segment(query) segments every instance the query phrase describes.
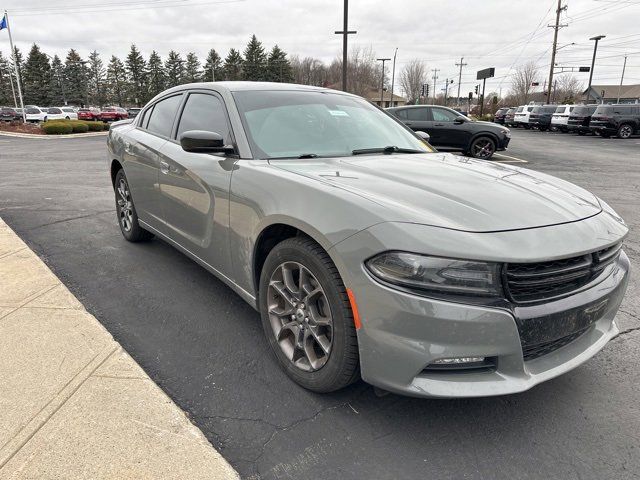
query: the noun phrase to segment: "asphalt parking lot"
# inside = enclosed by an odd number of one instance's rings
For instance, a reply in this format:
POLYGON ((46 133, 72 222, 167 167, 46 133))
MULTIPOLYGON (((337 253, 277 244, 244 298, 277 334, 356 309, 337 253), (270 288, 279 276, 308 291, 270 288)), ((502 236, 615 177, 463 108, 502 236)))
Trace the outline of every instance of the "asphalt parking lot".
POLYGON ((625 247, 635 271, 618 319, 623 333, 592 360, 568 374, 519 395, 471 400, 423 400, 390 395, 378 397, 370 386, 360 382, 341 392, 318 396, 295 385, 283 374, 268 351, 257 313, 218 280, 165 243, 131 244, 123 239, 117 226, 104 150, 105 137, 36 140, 0 137, 0 216, 34 249, 132 356, 175 401, 244 478, 286 479, 392 479, 403 478, 474 479, 640 479, 640 285, 637 272, 640 266, 640 137, 625 140, 514 130, 510 149, 495 159, 558 176, 588 188, 611 204, 626 220, 632 231, 625 247))

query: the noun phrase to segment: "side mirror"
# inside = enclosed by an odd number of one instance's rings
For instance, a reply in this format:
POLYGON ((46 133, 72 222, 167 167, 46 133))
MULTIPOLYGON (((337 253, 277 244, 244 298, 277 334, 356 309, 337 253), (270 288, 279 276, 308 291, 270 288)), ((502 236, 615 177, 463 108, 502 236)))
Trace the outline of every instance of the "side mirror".
POLYGON ((190 130, 181 134, 179 139, 181 147, 185 151, 195 153, 232 153, 236 150, 231 146, 225 146, 223 137, 219 134, 215 132, 196 130, 190 130))
POLYGON ((416 131, 415 134, 420 137, 420 138, 426 142, 429 142, 430 138, 430 135, 427 133, 423 131, 416 131))
POLYGON ((456 117, 453 122, 455 124, 462 124, 466 122, 466 119, 464 117, 460 116, 458 117, 456 117))

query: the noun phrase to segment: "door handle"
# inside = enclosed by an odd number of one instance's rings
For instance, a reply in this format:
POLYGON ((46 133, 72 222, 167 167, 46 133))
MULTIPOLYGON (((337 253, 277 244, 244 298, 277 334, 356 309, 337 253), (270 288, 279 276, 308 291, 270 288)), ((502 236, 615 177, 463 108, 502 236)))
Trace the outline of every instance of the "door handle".
POLYGON ((170 170, 170 167, 168 163, 164 161, 160 161, 160 171, 164 174, 168 174, 170 170))
POLYGON ((441 123, 438 123, 434 124, 434 126, 443 126, 445 125, 441 123))
POLYGON ((405 125, 410 126, 414 124, 411 122, 405 122, 405 125))

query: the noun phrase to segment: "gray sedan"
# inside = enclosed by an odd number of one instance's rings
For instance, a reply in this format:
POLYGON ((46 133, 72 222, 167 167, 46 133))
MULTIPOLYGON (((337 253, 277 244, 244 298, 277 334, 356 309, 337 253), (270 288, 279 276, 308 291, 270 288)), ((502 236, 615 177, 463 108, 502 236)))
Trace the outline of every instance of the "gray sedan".
POLYGON ((284 371, 297 383, 316 392, 334 391, 360 378, 383 389, 414 396, 465 397, 516 393, 573 369, 602 349, 618 333, 615 317, 628 283, 629 261, 621 247, 628 230, 623 220, 603 201, 579 187, 550 176, 513 167, 436 152, 419 132, 414 133, 394 118, 356 96, 332 90, 283 84, 223 82, 184 85, 167 90, 150 101, 135 119, 114 124, 109 133, 107 158, 114 188, 118 222, 124 238, 135 243, 158 236, 215 274, 260 312, 267 341, 284 371))

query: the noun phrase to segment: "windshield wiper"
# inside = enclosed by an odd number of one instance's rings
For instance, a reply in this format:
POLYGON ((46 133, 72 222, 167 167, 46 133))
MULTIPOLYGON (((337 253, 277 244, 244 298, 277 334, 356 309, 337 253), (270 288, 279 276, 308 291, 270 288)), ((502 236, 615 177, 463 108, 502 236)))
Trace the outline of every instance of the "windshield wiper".
POLYGON ((414 154, 415 153, 428 153, 428 152, 421 150, 407 148, 403 148, 395 146, 388 146, 386 147, 359 149, 353 150, 351 154, 355 155, 368 154, 381 153, 385 154, 400 153, 414 154))
POLYGON ((307 153, 298 155, 291 156, 273 157, 268 157, 273 160, 278 159, 301 159, 318 158, 318 155, 314 153, 307 153))

